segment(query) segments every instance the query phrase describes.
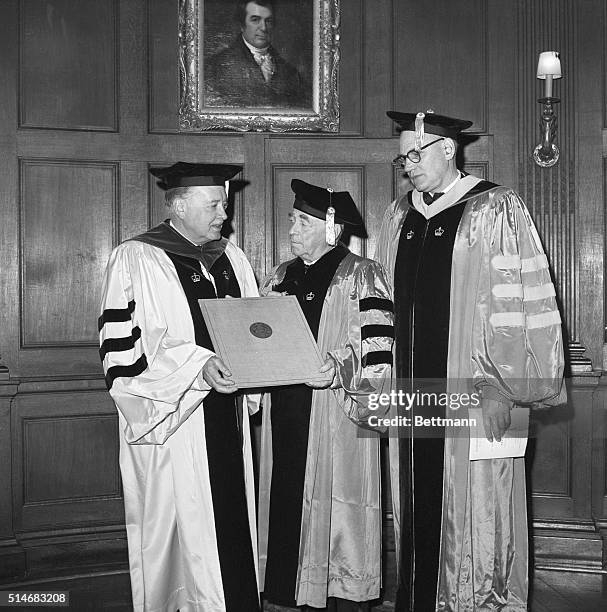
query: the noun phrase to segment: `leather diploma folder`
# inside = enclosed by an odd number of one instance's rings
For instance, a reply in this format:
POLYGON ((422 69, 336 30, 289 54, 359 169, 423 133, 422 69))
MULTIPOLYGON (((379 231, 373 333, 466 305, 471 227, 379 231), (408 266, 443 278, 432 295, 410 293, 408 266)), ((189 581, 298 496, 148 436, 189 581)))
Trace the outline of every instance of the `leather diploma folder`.
POLYGON ((217 299, 200 299, 199 304, 216 353, 229 369, 237 386, 243 388, 287 385, 322 380, 323 376, 317 372, 324 362, 295 295, 276 297, 217 299))

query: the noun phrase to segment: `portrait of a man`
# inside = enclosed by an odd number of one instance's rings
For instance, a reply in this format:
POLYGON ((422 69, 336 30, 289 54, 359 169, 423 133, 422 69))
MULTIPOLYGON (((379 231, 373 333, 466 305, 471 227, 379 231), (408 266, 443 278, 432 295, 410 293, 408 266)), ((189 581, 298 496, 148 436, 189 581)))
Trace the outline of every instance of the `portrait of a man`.
POLYGON ((268 107, 273 108, 280 107, 305 109, 310 107, 312 102, 311 74, 312 62, 312 8, 310 0, 299 3, 275 2, 271 0, 245 0, 232 3, 207 2, 205 6, 204 81, 206 106, 268 107))

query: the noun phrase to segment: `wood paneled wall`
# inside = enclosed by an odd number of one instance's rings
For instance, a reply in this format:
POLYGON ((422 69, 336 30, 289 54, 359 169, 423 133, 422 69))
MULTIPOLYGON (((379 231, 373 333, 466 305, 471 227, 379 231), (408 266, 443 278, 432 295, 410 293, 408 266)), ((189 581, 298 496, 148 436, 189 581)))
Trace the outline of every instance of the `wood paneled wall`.
POLYGON ((518 188, 528 204, 549 253, 569 340, 579 343, 574 366, 592 370, 571 379, 569 404, 535 419, 536 437, 530 444, 529 467, 537 564, 599 568, 602 563, 602 533, 607 531, 607 394, 602 377, 605 289, 603 270, 607 136, 604 63, 605 9, 602 0, 467 0, 455 3, 448 0, 342 0, 339 134, 178 133, 177 0, 6 0, 0 4, 0 201, 3 222, 0 227, 1 274, 0 293, 0 480, 0 575, 4 580, 91 567, 125 567, 125 548, 115 409, 104 388, 97 350, 96 319, 102 273, 112 247, 164 218, 162 196, 147 169, 179 160, 242 164, 246 187, 235 196, 231 236, 247 253, 259 278, 277 261, 288 257, 286 214, 292 203, 289 181, 296 177, 350 191, 365 215, 369 239, 352 239, 353 250, 371 255, 385 206, 408 185, 389 162, 398 153, 398 138, 385 110, 433 110, 475 121, 463 153, 464 167, 471 173, 518 188), (561 50, 564 77, 557 85, 561 161, 553 169, 539 169, 530 156, 539 138, 539 82, 533 77, 539 50, 561 50))

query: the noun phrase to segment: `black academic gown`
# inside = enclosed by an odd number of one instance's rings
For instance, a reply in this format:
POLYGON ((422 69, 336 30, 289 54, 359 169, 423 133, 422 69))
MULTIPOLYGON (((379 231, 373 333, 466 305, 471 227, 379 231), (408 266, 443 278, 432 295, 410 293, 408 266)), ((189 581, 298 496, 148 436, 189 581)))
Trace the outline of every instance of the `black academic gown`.
MULTIPOLYGON (((491 378, 507 393, 516 393, 525 404, 531 398, 555 398, 559 391, 562 368, 560 328, 550 321, 537 337, 527 333, 524 325, 505 325, 503 330, 491 329, 492 346, 487 346, 471 326, 479 315, 485 329, 489 329, 491 313, 520 309, 518 300, 495 299, 487 315, 481 305, 493 286, 509 282, 510 267, 481 266, 483 254, 516 262, 520 259, 539 262, 539 275, 528 281, 522 274, 523 292, 528 287, 541 285, 554 295, 539 239, 523 203, 513 191, 473 178, 455 188, 457 193, 472 185, 450 208, 427 220, 412 208, 412 197, 399 198, 386 212, 376 253, 377 260, 392 268, 395 297, 397 377, 404 383, 412 376, 440 376, 440 372, 470 380, 477 365, 487 379, 491 378), (549 376, 528 379, 520 388, 504 363, 512 363, 516 374, 537 366, 549 376), (534 385, 542 378, 556 381, 538 390, 534 385), (504 346, 497 338, 515 341, 504 346), (496 239, 486 242, 481 240, 490 234, 496 239), (444 237, 449 239, 447 244, 439 244, 444 237), (468 361, 473 352, 478 359, 468 361), (455 210, 464 205, 462 214, 455 210)), ((445 438, 446 464, 440 469, 444 454, 440 448, 423 452, 425 440, 391 439, 393 494, 402 524, 396 525, 400 567, 396 611, 434 611, 438 605, 450 609, 471 609, 475 601, 522 610, 527 598, 526 547, 523 470, 520 460, 497 460, 495 473, 485 462, 468 462, 468 439, 445 438), (496 519, 495 528, 469 531, 467 525, 485 525, 487 512, 496 519), (440 582, 440 593, 436 594, 437 574, 440 582), (443 486, 450 498, 442 500, 443 486), (444 515, 441 535, 441 507, 444 515), (439 561, 438 544, 442 547, 439 561)), ((550 312, 551 321, 559 321, 554 300, 526 305, 525 312, 550 312)), ((455 427, 448 427, 447 434, 455 436, 455 427)), ((450 388, 460 388, 454 380, 450 388)))
MULTIPOLYGON (((211 390, 203 402, 206 446, 217 542, 225 602, 227 612, 256 612, 259 608, 256 575, 248 521, 242 453, 242 436, 239 425, 242 418, 234 396, 211 390)), ((166 222, 146 233, 133 239, 162 247, 174 265, 187 299, 194 326, 196 345, 215 351, 198 303, 198 299, 215 299, 230 296, 236 298, 241 297, 240 286, 225 250, 224 241, 214 241, 202 247, 191 245, 166 222), (200 261, 205 262, 214 280, 216 286, 201 273, 200 261)))
MULTIPOLYGON (((395 296, 395 363, 396 379, 408 382, 406 391, 446 392, 450 307, 452 253, 457 230, 467 201, 457 203, 429 219, 413 208, 410 191, 409 198, 410 208, 401 230, 394 273, 395 296)), ((399 439, 401 462, 400 481, 401 516, 400 577, 397 591, 396 612, 431 612, 435 611, 441 528, 444 446, 444 428, 433 426, 426 428, 413 426, 399 439)), ((416 406, 412 412, 402 412, 403 416, 445 417, 444 406, 416 406)), ((484 182, 478 187, 485 189, 488 184, 484 182)))

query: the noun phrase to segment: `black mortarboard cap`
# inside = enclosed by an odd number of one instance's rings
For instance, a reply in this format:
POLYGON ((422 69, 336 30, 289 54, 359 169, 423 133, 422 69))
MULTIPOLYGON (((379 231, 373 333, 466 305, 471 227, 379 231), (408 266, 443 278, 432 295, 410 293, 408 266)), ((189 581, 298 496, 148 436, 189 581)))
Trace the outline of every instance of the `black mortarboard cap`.
POLYGON ((159 179, 158 183, 159 187, 165 190, 180 187, 203 186, 225 186, 225 182, 231 179, 242 170, 242 166, 232 165, 210 164, 202 164, 183 162, 178 162, 169 167, 161 168, 150 168, 150 173, 159 179))
MULTIPOLYGON (((424 132, 436 135, 455 139, 461 131, 467 129, 473 125, 473 121, 462 120, 437 114, 427 111, 423 119, 424 132)), ((416 131, 416 121, 417 113, 406 113, 395 111, 387 111, 387 116, 398 124, 402 131, 416 131)))
POLYGON ((345 224, 355 226, 363 226, 363 221, 353 199, 347 191, 339 192, 330 191, 329 189, 313 185, 298 179, 291 180, 291 187, 296 196, 294 204, 294 208, 311 215, 320 219, 326 219, 326 212, 331 205, 335 210, 334 223, 345 224))

